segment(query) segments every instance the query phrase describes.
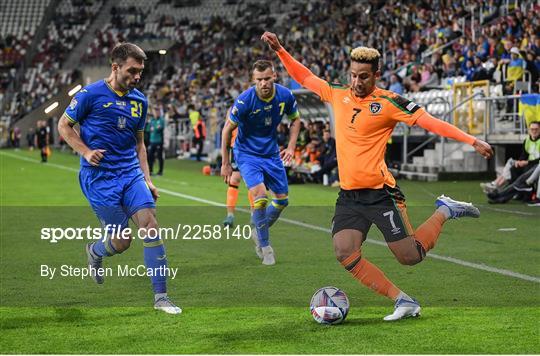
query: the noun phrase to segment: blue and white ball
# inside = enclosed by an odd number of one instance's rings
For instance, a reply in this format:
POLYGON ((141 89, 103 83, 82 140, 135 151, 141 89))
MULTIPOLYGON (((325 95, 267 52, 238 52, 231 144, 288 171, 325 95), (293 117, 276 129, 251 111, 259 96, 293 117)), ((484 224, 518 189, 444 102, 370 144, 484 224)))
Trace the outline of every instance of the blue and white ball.
POLYGON ((331 324, 333 325, 338 324, 344 321, 348 313, 350 307, 348 298, 344 291, 332 286, 324 287, 315 292, 311 300, 310 307, 311 313, 316 322, 323 324, 331 324))

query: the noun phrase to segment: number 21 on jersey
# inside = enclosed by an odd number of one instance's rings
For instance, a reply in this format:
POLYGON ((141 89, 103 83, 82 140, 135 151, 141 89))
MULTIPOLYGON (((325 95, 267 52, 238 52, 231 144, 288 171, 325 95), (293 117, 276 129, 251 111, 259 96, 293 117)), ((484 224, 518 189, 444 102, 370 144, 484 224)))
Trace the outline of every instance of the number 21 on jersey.
POLYGON ((131 112, 132 117, 141 117, 142 115, 142 103, 137 101, 132 100, 130 103, 132 105, 131 112))

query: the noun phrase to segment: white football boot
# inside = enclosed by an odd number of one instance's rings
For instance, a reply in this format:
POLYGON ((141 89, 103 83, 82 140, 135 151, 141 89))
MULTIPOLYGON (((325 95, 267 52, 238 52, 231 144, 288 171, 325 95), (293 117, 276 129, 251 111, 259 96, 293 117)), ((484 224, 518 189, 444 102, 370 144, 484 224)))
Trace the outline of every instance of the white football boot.
POLYGON ((275 259, 274 252, 271 246, 269 245, 270 246, 263 247, 261 248, 263 257, 262 264, 267 265, 275 265, 275 259))
POLYGON ((457 201, 443 195, 440 195, 435 202, 435 206, 439 207, 445 205, 449 210, 451 215, 450 218, 455 219, 463 217, 469 217, 478 218, 480 217, 480 213, 479 209, 472 205, 472 203, 457 201))
POLYGON ((167 296, 164 296, 157 299, 154 304, 154 309, 164 311, 165 313, 172 314, 180 314, 182 313, 182 309, 174 304, 167 296))
POLYGON ((103 284, 104 282, 102 262, 102 257, 97 256, 92 250, 92 242, 86 245, 85 249, 87 257, 87 264, 89 268, 90 274, 93 280, 98 284, 103 284))
POLYGON ((421 307, 416 300, 411 300, 403 298, 399 298, 395 304, 395 308, 393 313, 384 317, 383 321, 394 321, 410 317, 416 317, 420 316, 421 307))

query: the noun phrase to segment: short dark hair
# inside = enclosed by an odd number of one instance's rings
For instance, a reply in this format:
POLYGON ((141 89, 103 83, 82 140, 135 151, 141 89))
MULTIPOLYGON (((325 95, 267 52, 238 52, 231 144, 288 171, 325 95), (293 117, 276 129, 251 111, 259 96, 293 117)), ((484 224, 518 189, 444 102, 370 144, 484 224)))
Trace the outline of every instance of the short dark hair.
POLYGON ((533 125, 533 124, 540 125, 540 121, 533 121, 529 123, 529 127, 533 125))
POLYGON ((260 59, 262 60, 257 60, 252 66, 252 72, 256 70, 261 72, 267 70, 265 69, 271 68, 273 72, 274 71, 274 67, 272 62, 268 60, 260 59))
POLYGON ((147 59, 147 57, 143 50, 138 46, 134 44, 125 42, 127 43, 122 43, 118 44, 112 49, 111 54, 111 63, 115 63, 122 64, 130 57, 135 59, 136 61, 141 62, 147 59))

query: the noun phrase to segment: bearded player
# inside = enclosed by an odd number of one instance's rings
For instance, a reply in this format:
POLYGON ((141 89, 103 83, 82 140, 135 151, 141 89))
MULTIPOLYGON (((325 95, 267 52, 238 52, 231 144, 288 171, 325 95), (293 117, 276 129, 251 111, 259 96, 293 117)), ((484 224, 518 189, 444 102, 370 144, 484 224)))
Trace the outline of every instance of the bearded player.
POLYGON ((238 132, 234 147, 234 156, 241 174, 253 198, 252 221, 254 225, 258 241, 257 254, 262 253, 262 264, 267 265, 275 265, 274 251, 269 241, 269 228, 279 217, 284 208, 288 205, 288 187, 287 178, 283 162, 290 162, 293 157, 300 126, 299 114, 295 97, 289 89, 275 83, 276 74, 272 63, 264 59, 254 62, 251 73, 254 85, 239 95, 235 101, 222 132, 222 162, 221 173, 225 182, 229 183, 233 172, 229 157, 228 147, 230 143, 232 131, 237 128, 238 132), (280 152, 277 143, 277 128, 285 114, 292 121, 288 146, 280 152), (269 204, 266 187, 275 195, 269 204))

